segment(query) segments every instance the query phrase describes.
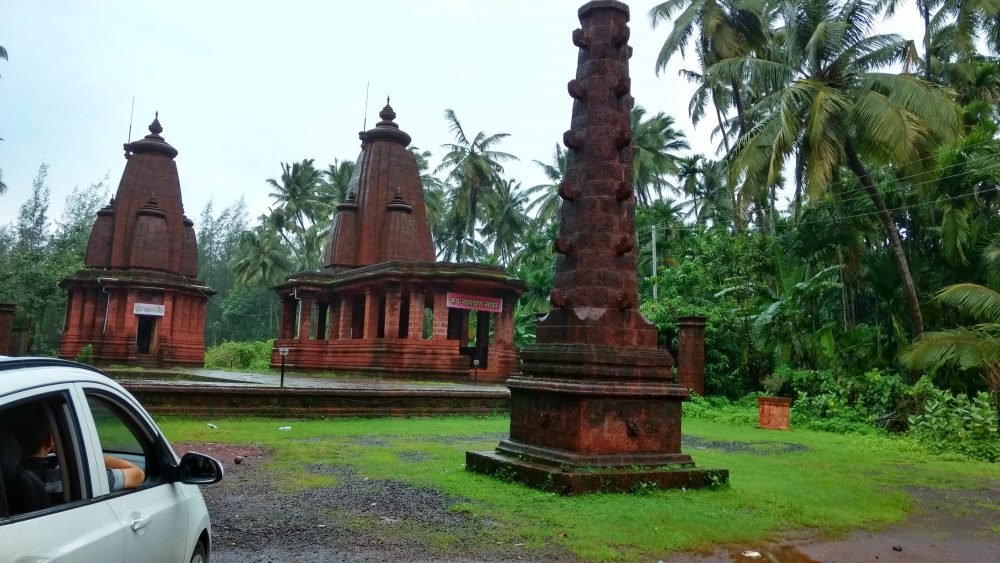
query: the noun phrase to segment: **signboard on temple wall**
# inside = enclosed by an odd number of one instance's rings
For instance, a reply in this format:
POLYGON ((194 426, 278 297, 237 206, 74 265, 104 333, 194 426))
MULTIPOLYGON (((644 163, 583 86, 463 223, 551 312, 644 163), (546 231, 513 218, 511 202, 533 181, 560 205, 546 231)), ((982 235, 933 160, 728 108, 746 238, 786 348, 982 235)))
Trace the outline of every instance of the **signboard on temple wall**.
POLYGON ((482 311, 494 313, 500 313, 502 310, 502 299, 497 297, 488 297, 448 292, 446 296, 447 307, 452 308, 482 311))
POLYGON ((164 316, 165 312, 165 306, 158 304, 134 303, 134 315, 164 316))

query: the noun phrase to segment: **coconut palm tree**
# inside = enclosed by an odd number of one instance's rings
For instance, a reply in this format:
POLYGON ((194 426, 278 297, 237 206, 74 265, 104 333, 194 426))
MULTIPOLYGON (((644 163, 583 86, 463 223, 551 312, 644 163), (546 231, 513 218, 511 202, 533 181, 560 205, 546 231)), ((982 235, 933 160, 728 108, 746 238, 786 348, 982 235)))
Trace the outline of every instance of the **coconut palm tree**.
POLYGON ((637 201, 640 205, 648 206, 654 201, 653 192, 659 200, 664 188, 674 189, 667 179, 667 175, 675 175, 678 171, 677 163, 680 157, 675 153, 690 148, 682 131, 674 128, 674 119, 661 112, 645 120, 646 111, 640 105, 631 110, 630 116, 632 132, 633 164, 633 180, 637 201))
POLYGON ((558 188, 564 179, 570 160, 570 152, 557 143, 554 149, 551 163, 547 164, 537 160, 532 161, 541 168, 549 183, 533 186, 526 191, 527 196, 534 198, 528 206, 527 211, 545 223, 552 221, 555 217, 562 199, 558 194, 558 188))
POLYGON ((262 224, 250 231, 245 231, 240 238, 239 247, 232 265, 235 281, 237 287, 245 285, 266 288, 281 282, 282 278, 292 272, 292 263, 288 256, 288 252, 275 232, 262 224))
POLYGON ((529 219, 525 212, 525 208, 527 201, 527 193, 521 189, 521 183, 513 180, 505 180, 499 187, 484 203, 486 214, 484 225, 480 232, 487 241, 492 242, 493 248, 492 257, 501 264, 508 265, 516 254, 519 243, 529 226, 529 219))
POLYGON ((936 298, 942 303, 955 307, 962 313, 981 322, 973 326, 926 333, 901 354, 900 360, 903 365, 915 369, 924 369, 938 367, 952 367, 962 369, 978 369, 994 395, 1000 409, 1000 294, 990 288, 970 283, 963 283, 946 287, 937 294, 936 298))
POLYGON ((355 162, 345 160, 344 162, 334 158, 334 163, 329 165, 327 169, 322 171, 322 179, 320 180, 318 194, 324 205, 331 209, 345 200, 355 169, 355 162))
POLYGON ((275 191, 269 194, 278 201, 277 209, 282 211, 285 217, 296 225, 301 231, 305 231, 310 224, 324 218, 328 209, 319 193, 322 182, 321 172, 315 168, 313 158, 290 164, 281 163, 282 173, 280 180, 268 179, 267 182, 275 191))
POLYGON ((785 6, 783 36, 784 44, 781 62, 738 57, 715 64, 708 73, 736 77, 748 69, 759 81, 770 83, 770 92, 748 112, 755 124, 740 140, 730 174, 766 172, 769 182, 779 178, 787 156, 796 156, 795 180, 812 198, 821 199, 840 186, 834 179, 843 165, 855 175, 875 207, 905 287, 914 341, 923 333, 923 320, 917 293, 899 232, 864 159, 890 163, 901 170, 912 170, 931 163, 934 147, 942 141, 953 138, 960 129, 959 110, 944 89, 913 76, 875 72, 890 64, 904 62, 908 54, 907 43, 897 36, 871 34, 880 6, 873 0, 855 0, 842 4, 834 0, 806 0, 785 6))
MULTIPOLYGON (((479 203, 500 185, 503 168, 501 163, 519 160, 514 155, 496 150, 496 146, 510 134, 504 133, 488 134, 480 131, 470 138, 464 130, 453 110, 447 109, 444 113, 456 142, 442 145, 448 152, 444 155, 442 163, 436 168, 435 172, 447 171, 446 181, 450 182, 457 189, 451 210, 453 216, 449 220, 462 220, 465 226, 462 235, 470 240, 457 246, 460 250, 474 247, 476 223, 479 219, 479 203)), ((460 253, 458 259, 464 258, 460 253)))

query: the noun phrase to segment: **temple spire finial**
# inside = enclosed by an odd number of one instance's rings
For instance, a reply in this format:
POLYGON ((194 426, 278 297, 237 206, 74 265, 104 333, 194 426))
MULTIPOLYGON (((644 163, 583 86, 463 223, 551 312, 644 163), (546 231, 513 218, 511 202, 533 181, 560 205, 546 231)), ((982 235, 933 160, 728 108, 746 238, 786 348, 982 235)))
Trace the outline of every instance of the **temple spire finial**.
POLYGON ((154 135, 158 135, 162 133, 163 129, 158 119, 158 110, 155 113, 154 121, 150 124, 148 128, 150 132, 154 135))

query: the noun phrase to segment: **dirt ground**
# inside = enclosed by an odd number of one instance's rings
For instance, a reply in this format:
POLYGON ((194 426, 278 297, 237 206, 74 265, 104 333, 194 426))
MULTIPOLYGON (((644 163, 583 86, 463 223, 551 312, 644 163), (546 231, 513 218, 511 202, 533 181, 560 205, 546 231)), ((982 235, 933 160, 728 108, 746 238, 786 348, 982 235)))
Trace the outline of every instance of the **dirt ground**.
MULTIPOLYGON (((502 532, 494 522, 448 510, 457 500, 439 492, 392 481, 369 481, 340 466, 315 465, 309 471, 336 474, 337 486, 294 492, 281 492, 263 466, 268 452, 253 448, 215 444, 175 444, 176 452, 197 451, 214 456, 225 464, 226 474, 223 482, 202 489, 213 523, 213 563, 253 562, 390 561, 574 561, 573 555, 555 545, 529 550, 502 532), (460 538, 457 542, 443 540, 444 533, 460 538)), ((856 532, 845 538, 829 541, 797 536, 771 544, 721 547, 710 554, 684 553, 665 560, 673 563, 762 562, 782 563, 817 562, 965 562, 1000 563, 1000 481, 978 490, 952 491, 919 488, 910 490, 918 505, 915 514, 903 522, 876 533, 856 532)))

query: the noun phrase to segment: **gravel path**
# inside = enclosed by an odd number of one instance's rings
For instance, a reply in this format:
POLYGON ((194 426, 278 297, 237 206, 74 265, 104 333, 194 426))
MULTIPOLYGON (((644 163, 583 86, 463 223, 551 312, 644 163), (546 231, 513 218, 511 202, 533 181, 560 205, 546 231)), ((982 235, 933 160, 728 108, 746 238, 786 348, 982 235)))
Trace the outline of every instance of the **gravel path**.
POLYGON ((263 465, 268 456, 266 451, 247 447, 216 444, 175 444, 176 452, 192 450, 212 455, 224 463, 227 472, 222 482, 202 489, 212 519, 213 535, 212 563, 262 562, 391 561, 572 561, 573 556, 554 545, 528 552, 519 538, 511 538, 492 521, 449 510, 458 500, 431 489, 413 487, 402 482, 368 480, 341 466, 315 465, 308 468, 311 473, 335 475, 336 486, 289 492, 281 491, 263 465), (236 457, 242 457, 242 463, 234 464, 236 457))
MULTIPOLYGON (((202 489, 213 521, 213 563, 259 562, 394 561, 574 561, 573 555, 554 545, 528 550, 519 538, 510 538, 496 523, 449 509, 459 501, 435 490, 414 487, 401 482, 369 480, 344 467, 317 464, 307 468, 311 473, 335 475, 337 485, 293 492, 280 491, 271 473, 263 467, 269 453, 258 448, 217 444, 175 444, 177 453, 192 450, 212 455, 224 463, 227 473, 221 483, 202 489)), ((916 513, 903 522, 876 533, 857 531, 840 540, 820 541, 807 535, 767 544, 722 547, 709 554, 678 554, 666 561, 675 563, 774 562, 917 562, 1000 562, 1000 482, 984 483, 982 489, 961 491, 915 488, 909 491, 916 502, 916 513)), ((714 442, 685 437, 684 449, 710 448, 764 455, 778 455, 798 450, 794 444, 772 443, 714 442)), ((386 443, 383 436, 359 436, 356 443, 374 446, 386 443)), ((401 459, 418 463, 420 452, 400 452, 401 459)))

